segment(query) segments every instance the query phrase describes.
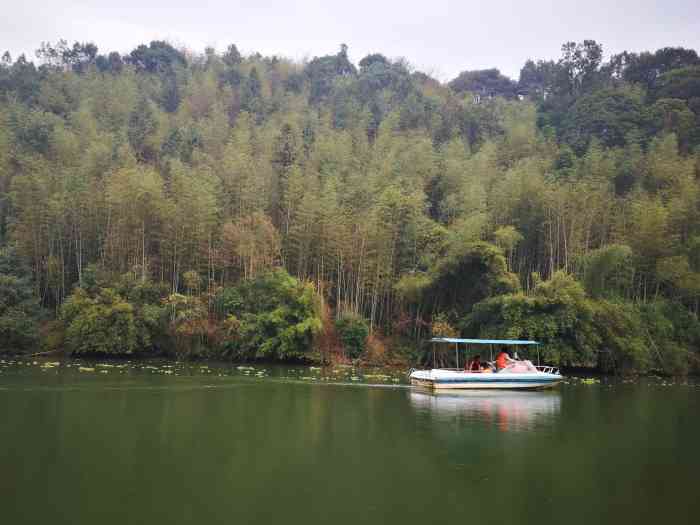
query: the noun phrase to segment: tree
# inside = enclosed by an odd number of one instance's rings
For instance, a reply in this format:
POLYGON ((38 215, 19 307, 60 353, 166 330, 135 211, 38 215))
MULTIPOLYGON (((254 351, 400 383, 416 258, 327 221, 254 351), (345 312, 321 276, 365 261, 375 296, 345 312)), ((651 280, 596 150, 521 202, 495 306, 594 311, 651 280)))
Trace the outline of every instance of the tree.
POLYGON ((242 62, 242 57, 235 44, 230 44, 227 49, 222 58, 225 64, 230 67, 234 67, 238 65, 242 62))
POLYGON ((556 272, 550 280, 539 283, 535 288, 532 297, 517 293, 488 298, 476 304, 471 314, 466 317, 464 323, 467 330, 482 337, 491 337, 535 340, 543 343, 543 357, 545 361, 565 365, 590 365, 596 362, 596 350, 600 342, 594 323, 594 309, 581 286, 573 277, 562 272, 556 272))
POLYGON ((562 135, 564 140, 579 154, 584 153, 593 137, 607 147, 620 147, 626 145, 630 135, 643 129, 645 124, 645 118, 641 101, 639 95, 631 91, 604 89, 581 97, 575 102, 563 123, 562 135))
POLYGON ((653 93, 656 99, 666 98, 679 99, 690 102, 691 100, 700 98, 700 65, 699 65, 672 70, 660 76, 658 80, 657 85, 653 93))
POLYGON ((163 202, 164 231, 161 246, 162 265, 168 267, 171 277, 171 288, 174 293, 180 291, 180 277, 184 271, 191 269, 196 273, 206 268, 209 283, 213 278, 215 267, 215 252, 214 241, 218 224, 217 181, 209 171, 202 167, 197 169, 188 167, 176 160, 169 165, 169 184, 167 202, 163 202))
POLYGON ((518 92, 529 96, 534 99, 544 99, 549 95, 554 94, 557 87, 558 77, 560 74, 557 64, 553 61, 544 61, 540 60, 536 62, 532 60, 527 60, 520 72, 518 84, 518 92))
POLYGON ((335 55, 328 55, 321 57, 316 57, 308 63, 305 69, 305 73, 310 85, 310 97, 311 101, 316 102, 321 100, 330 94, 334 82, 338 77, 353 76, 357 73, 353 64, 349 61, 347 53, 347 46, 342 43, 339 53, 335 55))
POLYGON ((150 258, 157 250, 158 235, 161 225, 164 206, 163 183, 161 176, 154 170, 142 167, 128 167, 117 171, 110 176, 106 188, 106 197, 109 210, 109 224, 107 228, 104 255, 110 261, 110 265, 121 272, 137 268, 144 282, 153 269, 149 267, 150 258))
POLYGON ((354 359, 359 357, 365 351, 367 339, 369 335, 369 329, 365 320, 354 314, 346 313, 336 320, 335 325, 338 336, 343 346, 349 357, 354 359))
POLYGON ((64 342, 69 353, 73 355, 98 354, 131 354, 139 350, 137 330, 133 306, 122 298, 111 289, 101 289, 95 297, 90 297, 87 292, 79 288, 73 294, 64 304, 61 308, 61 319, 65 325, 65 337, 64 342))
POLYGON ((0 342, 1 350, 28 350, 39 343, 38 330, 39 306, 29 277, 15 253, 10 248, 0 248, 0 342))
POLYGON ((241 91, 241 109, 255 116, 258 121, 262 118, 264 109, 264 102, 262 96, 262 87, 260 77, 256 67, 252 67, 248 77, 244 82, 241 91))
POLYGON ((595 40, 585 40, 581 43, 571 42, 567 42, 562 45, 562 56, 558 63, 564 72, 568 83, 568 94, 575 96, 585 92, 589 92, 599 81, 599 67, 602 61, 603 51, 602 45, 598 44, 595 40))
POLYGON ((628 246, 614 244, 605 246, 589 252, 583 257, 582 264, 583 281, 587 292, 591 297, 612 296, 629 297, 632 287, 635 269, 633 265, 633 252, 628 246))
POLYGON ((152 73, 166 73, 171 72, 177 66, 185 66, 187 62, 184 55, 167 42, 163 41, 152 41, 148 46, 141 44, 129 54, 128 61, 138 69, 152 73))
POLYGON ((244 282, 233 291, 224 293, 220 298, 223 315, 229 319, 228 325, 233 328, 225 345, 225 352, 234 357, 252 359, 299 359, 309 352, 312 336, 321 329, 320 306, 313 285, 301 282, 290 276, 283 269, 262 274, 255 279, 244 282))
POLYGON ((524 238, 515 227, 509 225, 501 227, 495 231, 493 235, 495 244, 504 251, 509 262, 509 267, 512 268, 514 252, 517 246, 524 238))
POLYGON ((421 301, 426 304, 433 305, 433 309, 448 312, 456 318, 460 318, 470 311, 473 305, 491 296, 516 292, 519 288, 517 278, 507 271, 506 261, 501 251, 496 247, 483 241, 454 246, 448 256, 438 261, 428 273, 428 279, 422 284, 421 301))
POLYGON ((501 74, 497 68, 483 70, 467 71, 463 72, 449 83, 450 88, 458 93, 470 92, 476 94, 487 97, 500 96, 506 98, 515 98, 517 91, 517 84, 512 80, 501 74))
POLYGON ((611 62, 619 62, 621 66, 621 75, 626 82, 642 84, 648 91, 653 92, 656 88, 659 78, 672 70, 679 69, 700 64, 700 60, 695 50, 690 49, 666 47, 653 52, 631 53, 625 52, 611 58, 611 62))
POLYGON ((237 268, 241 276, 245 280, 252 279, 259 273, 269 271, 280 261, 280 245, 279 234, 269 218, 257 212, 238 220, 226 223, 223 227, 222 237, 224 244, 223 251, 227 267, 237 268))

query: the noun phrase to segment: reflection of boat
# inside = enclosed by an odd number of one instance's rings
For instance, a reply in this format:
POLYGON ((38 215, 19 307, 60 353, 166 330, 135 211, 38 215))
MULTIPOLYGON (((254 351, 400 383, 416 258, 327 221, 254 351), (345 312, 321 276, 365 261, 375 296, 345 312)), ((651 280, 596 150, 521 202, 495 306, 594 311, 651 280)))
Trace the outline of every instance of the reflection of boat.
POLYGON ((539 345, 534 341, 465 339, 445 338, 435 338, 431 342, 448 343, 454 343, 457 368, 433 368, 429 370, 416 370, 411 372, 409 376, 413 385, 436 389, 542 389, 554 387, 563 379, 557 368, 546 366, 534 366, 528 361, 519 361, 511 360, 511 365, 493 374, 491 369, 474 371, 459 369, 459 343, 495 345, 539 345))
POLYGON ((529 426, 539 421, 546 420, 558 415, 560 411, 561 398, 558 392, 507 392, 461 391, 435 392, 428 390, 417 389, 410 392, 410 401, 413 408, 443 416, 463 416, 467 418, 495 422, 504 430, 529 426))

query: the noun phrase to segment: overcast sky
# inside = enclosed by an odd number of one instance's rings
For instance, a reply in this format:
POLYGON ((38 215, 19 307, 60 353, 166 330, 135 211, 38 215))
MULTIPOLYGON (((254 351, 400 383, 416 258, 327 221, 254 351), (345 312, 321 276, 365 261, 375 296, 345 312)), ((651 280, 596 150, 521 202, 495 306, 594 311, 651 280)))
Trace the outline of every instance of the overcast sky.
POLYGON ((606 55, 624 50, 652 50, 666 46, 683 46, 700 50, 700 0, 588 0, 584 2, 541 0, 506 1, 502 0, 426 0, 420 1, 402 0, 213 0, 123 0, 104 2, 93 0, 4 0, 0 22, 0 51, 9 50, 15 58, 22 51, 32 58, 41 41, 92 41, 103 51, 127 52, 140 43, 162 38, 201 52, 207 45, 222 50, 233 41, 244 54, 256 51, 299 59, 337 52, 340 42, 348 43, 350 58, 356 63, 369 52, 380 52, 392 58, 404 57, 418 69, 447 81, 463 70, 495 67, 515 78, 527 58, 558 58, 563 41, 593 39, 603 44, 606 55))

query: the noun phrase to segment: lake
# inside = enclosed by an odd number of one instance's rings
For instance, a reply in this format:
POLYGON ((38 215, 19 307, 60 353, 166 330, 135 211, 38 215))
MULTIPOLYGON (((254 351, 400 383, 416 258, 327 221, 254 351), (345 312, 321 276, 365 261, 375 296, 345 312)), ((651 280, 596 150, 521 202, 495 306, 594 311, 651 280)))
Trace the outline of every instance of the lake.
POLYGON ((155 362, 19 361, 6 358, 0 364, 0 516, 4 524, 86 524, 283 523, 287 524, 430 523, 636 523, 695 523, 700 510, 697 481, 700 470, 700 386, 695 380, 570 380, 553 392, 496 392, 435 395, 408 387, 402 374, 339 368, 334 369, 155 362))

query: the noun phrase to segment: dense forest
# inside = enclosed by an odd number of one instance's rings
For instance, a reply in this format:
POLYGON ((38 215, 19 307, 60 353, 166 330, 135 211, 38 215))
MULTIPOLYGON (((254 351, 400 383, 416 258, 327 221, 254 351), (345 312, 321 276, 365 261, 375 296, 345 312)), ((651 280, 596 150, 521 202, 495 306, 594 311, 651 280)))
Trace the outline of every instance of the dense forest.
POLYGON ((700 370, 700 59, 694 49, 666 48, 651 52, 626 52, 604 59, 602 46, 594 41, 564 43, 557 61, 527 61, 516 82, 496 70, 466 71, 445 85, 403 61, 372 53, 354 65, 344 44, 337 53, 298 63, 278 56, 241 55, 233 44, 222 55, 210 48, 200 55, 157 40, 125 54, 100 52, 93 43, 42 43, 34 62, 5 53, 0 62, 0 345, 6 350, 31 352, 60 350, 73 355, 167 355, 237 359, 362 359, 369 362, 420 362, 426 336, 451 334, 538 339, 548 362, 606 371, 685 373, 700 370))

